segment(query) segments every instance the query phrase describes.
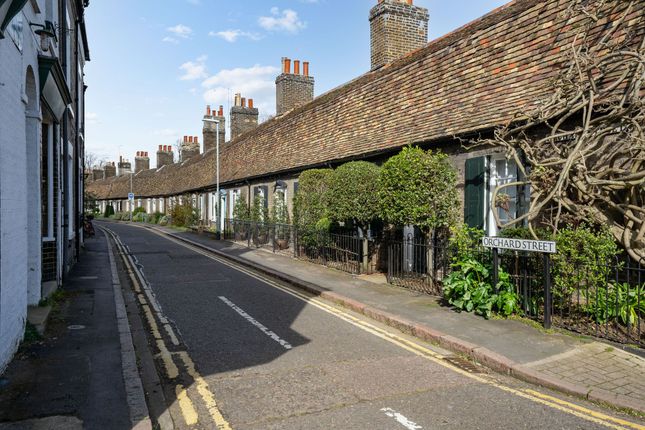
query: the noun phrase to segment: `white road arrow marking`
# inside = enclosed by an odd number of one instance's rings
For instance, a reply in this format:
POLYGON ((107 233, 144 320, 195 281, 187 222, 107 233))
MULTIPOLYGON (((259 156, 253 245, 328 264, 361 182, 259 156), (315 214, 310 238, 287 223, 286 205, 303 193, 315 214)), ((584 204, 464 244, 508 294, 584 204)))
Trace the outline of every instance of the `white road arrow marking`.
POLYGON ((385 413, 386 416, 393 418, 399 423, 406 428, 410 430, 422 430, 423 427, 410 420, 401 414, 390 408, 382 408, 381 411, 385 413))

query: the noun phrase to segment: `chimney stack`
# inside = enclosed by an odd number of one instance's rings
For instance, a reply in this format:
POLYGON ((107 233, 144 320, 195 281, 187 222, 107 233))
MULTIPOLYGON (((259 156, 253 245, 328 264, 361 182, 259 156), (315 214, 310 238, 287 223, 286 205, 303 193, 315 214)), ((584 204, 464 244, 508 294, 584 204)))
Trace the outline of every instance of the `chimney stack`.
POLYGON ((157 169, 158 169, 164 166, 173 164, 174 160, 174 155, 172 151, 172 147, 169 145, 159 145, 159 149, 157 153, 157 169))
POLYGON ((218 124, 207 120, 215 120, 219 121, 219 142, 221 146, 225 143, 226 129, 226 120, 225 120, 223 107, 221 104, 218 111, 211 111, 209 106, 204 117, 203 128, 203 151, 204 153, 210 150, 215 149, 217 141, 217 136, 218 124))
POLYGON ((104 169, 100 168, 94 168, 92 172, 93 177, 94 181, 100 180, 104 179, 104 175, 105 173, 104 169))
POLYGON ((193 136, 184 136, 184 140, 181 146, 180 155, 180 162, 186 161, 195 156, 200 154, 200 147, 197 139, 193 136))
POLYGON ((126 175, 132 173, 132 164, 126 159, 125 159, 121 156, 120 155, 119 160, 120 160, 118 164, 118 176, 121 176, 126 175))
POLYGON ((307 103, 313 100, 314 96, 314 78, 309 75, 309 62, 302 62, 304 74, 300 75, 300 63, 299 59, 294 61, 294 71, 292 75, 291 70, 291 60, 287 58, 283 58, 283 73, 276 78, 276 113, 278 116, 307 103))
POLYGON ((138 151, 135 160, 135 174, 140 172, 144 170, 149 170, 150 168, 150 160, 148 156, 148 153, 143 151, 138 151))
POLYGON ((377 69, 398 59, 409 53, 425 46, 428 40, 428 28, 429 14, 427 9, 414 5, 412 0, 379 0, 377 5, 371 10, 369 16, 371 36, 371 70, 377 69))
POLYGON ((231 127, 231 139, 234 139, 243 134, 244 134, 257 127, 259 113, 258 109, 254 107, 253 100, 249 99, 248 108, 247 105, 247 99, 242 97, 239 93, 235 95, 235 104, 231 109, 230 115, 231 127))
POLYGON ((117 176, 116 175, 116 166, 114 162, 107 162, 104 168, 105 178, 109 178, 117 176))

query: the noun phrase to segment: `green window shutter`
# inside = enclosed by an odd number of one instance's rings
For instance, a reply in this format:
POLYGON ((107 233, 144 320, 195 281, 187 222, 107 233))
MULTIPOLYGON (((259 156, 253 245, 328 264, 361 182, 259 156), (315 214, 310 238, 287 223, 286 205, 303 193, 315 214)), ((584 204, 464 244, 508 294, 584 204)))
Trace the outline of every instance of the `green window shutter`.
POLYGON ((485 162, 485 157, 479 157, 466 160, 465 167, 465 184, 464 207, 464 222, 470 227, 483 229, 485 216, 484 212, 485 208, 486 183, 485 176, 486 169, 485 162))

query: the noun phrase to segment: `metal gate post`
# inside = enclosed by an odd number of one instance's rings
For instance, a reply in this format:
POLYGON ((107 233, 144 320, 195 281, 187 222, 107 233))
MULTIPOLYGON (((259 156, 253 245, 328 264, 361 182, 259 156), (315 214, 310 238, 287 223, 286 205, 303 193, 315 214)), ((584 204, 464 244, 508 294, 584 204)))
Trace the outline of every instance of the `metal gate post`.
POLYGON ((497 247, 492 249, 493 265, 492 272, 492 277, 493 287, 496 294, 498 293, 499 271, 499 260, 498 251, 497 247))
POLYGON ((550 258, 548 254, 544 254, 544 329, 550 329, 552 321, 551 308, 551 287, 550 264, 550 258))

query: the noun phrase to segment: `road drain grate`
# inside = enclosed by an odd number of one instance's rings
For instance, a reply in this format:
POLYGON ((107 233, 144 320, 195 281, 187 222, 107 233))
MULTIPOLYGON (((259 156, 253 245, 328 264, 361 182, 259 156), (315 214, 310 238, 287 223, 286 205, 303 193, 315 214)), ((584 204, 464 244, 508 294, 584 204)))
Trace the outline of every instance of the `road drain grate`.
POLYGON ((444 357, 444 360, 461 369, 470 373, 474 373, 479 374, 484 373, 483 369, 479 366, 461 357, 455 356, 444 357))

